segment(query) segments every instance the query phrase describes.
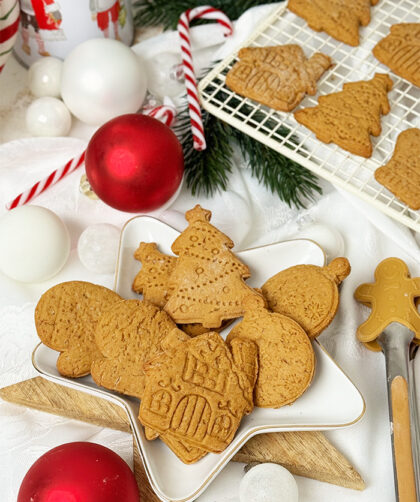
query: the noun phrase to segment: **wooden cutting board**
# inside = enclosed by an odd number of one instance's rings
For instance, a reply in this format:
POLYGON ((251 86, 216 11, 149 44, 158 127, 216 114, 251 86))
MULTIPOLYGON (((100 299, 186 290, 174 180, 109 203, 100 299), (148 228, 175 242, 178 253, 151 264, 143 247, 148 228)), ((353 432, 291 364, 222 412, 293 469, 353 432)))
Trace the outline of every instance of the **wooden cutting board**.
MULTIPOLYGON (((238 462, 250 463, 273 462, 283 465, 294 474, 362 491, 365 486, 363 479, 346 458, 332 445, 322 433, 305 431, 306 432, 283 432, 257 435, 250 439, 231 460, 238 462)), ((50 413, 122 431, 130 432, 128 417, 122 407, 103 399, 56 384, 40 377, 37 377, 0 389, 0 397, 4 400, 50 413)), ((158 499, 149 485, 138 453, 134 444, 134 469, 140 488, 142 502, 158 502, 158 499)))

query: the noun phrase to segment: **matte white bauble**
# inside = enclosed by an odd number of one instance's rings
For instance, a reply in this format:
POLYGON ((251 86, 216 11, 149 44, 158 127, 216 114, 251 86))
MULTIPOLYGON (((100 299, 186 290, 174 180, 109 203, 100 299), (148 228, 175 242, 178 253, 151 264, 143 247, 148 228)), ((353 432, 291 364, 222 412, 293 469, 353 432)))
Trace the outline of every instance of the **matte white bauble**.
POLYGON ((52 137, 68 135, 71 127, 71 115, 68 109, 62 101, 56 98, 50 97, 43 97, 37 99, 31 103, 26 112, 26 125, 29 132, 35 136, 45 136, 52 137))
POLYGON ((61 219, 53 212, 48 209, 38 206, 28 205, 11 210, 0 219, 0 270, 6 275, 13 279, 23 282, 38 282, 43 281, 57 274, 67 261, 70 251, 70 239, 68 231, 61 219))
POLYGON ((251 468, 241 480, 239 492, 241 502, 298 502, 298 489, 295 479, 289 471, 280 465, 269 463, 263 463, 251 468))
POLYGON ((31 65, 28 74, 29 87, 32 94, 37 97, 42 97, 46 96, 53 97, 60 97, 61 93, 61 78, 63 63, 60 59, 52 57, 43 57, 31 65))
POLYGON ((108 224, 95 224, 86 228, 81 235, 78 242, 78 256, 83 265, 89 270, 95 273, 102 274, 114 273, 116 264, 120 235, 120 230, 115 226, 108 224))
POLYGON ((169 52, 163 52, 145 61, 145 65, 147 73, 147 86, 150 93, 157 98, 163 99, 165 96, 172 97, 182 94, 185 90, 185 86, 182 67, 182 60, 178 54, 169 52))
POLYGON ((137 112, 143 103, 146 92, 146 77, 139 60, 131 49, 119 41, 108 39, 91 39, 77 46, 66 58, 63 65, 61 93, 64 102, 71 112, 83 122, 92 125, 100 125, 117 116, 124 114, 137 112))

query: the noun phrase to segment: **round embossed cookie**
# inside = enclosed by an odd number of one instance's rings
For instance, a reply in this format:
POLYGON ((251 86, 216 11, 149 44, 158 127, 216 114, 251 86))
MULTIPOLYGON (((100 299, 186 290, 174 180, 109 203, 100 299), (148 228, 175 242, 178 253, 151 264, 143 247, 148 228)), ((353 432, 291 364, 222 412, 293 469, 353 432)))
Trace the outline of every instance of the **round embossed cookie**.
POLYGON ((294 266, 280 272, 268 280, 262 287, 262 292, 268 303, 269 308, 273 311, 290 317, 299 323, 304 329, 310 338, 315 338, 330 324, 337 311, 339 303, 338 285, 350 274, 350 264, 346 258, 336 258, 327 267, 320 267, 313 265, 300 265, 294 266))
POLYGON ((104 287, 86 282, 78 281, 72 281, 58 284, 46 291, 41 297, 35 309, 35 324, 38 335, 42 342, 49 347, 60 352, 57 362, 57 368, 61 375, 72 377, 80 377, 86 375, 90 372, 92 360, 100 355, 94 340, 94 331, 99 317, 114 304, 122 300, 118 294, 104 287))
POLYGON ((161 350, 161 340, 177 326, 166 313, 156 306, 146 300, 125 300, 115 305, 100 318, 96 328, 95 339, 102 356, 95 359, 92 364, 91 373, 94 380, 100 386, 129 395, 141 398, 143 393, 145 376, 143 369, 145 362, 159 354, 161 350))
POLYGON ((233 328, 226 339, 227 345, 232 345, 237 339, 250 340, 256 343, 258 347, 258 376, 254 390, 254 404, 259 407, 272 408, 277 408, 293 402, 304 393, 310 384, 314 373, 315 363, 315 357, 311 342, 305 332, 298 323, 286 316, 276 313, 272 313, 259 305, 253 305, 246 312, 242 321, 233 328))

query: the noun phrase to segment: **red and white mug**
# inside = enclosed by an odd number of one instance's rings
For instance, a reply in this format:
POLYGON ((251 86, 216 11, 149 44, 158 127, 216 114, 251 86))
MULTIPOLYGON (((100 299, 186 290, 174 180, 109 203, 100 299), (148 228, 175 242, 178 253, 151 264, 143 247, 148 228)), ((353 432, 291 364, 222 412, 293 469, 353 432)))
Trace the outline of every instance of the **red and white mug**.
POLYGON ((75 46, 88 39, 104 37, 120 40, 127 45, 131 45, 134 33, 131 6, 131 0, 20 0, 20 23, 18 36, 14 49, 15 55, 24 65, 28 66, 41 57, 48 55, 64 59, 75 46))

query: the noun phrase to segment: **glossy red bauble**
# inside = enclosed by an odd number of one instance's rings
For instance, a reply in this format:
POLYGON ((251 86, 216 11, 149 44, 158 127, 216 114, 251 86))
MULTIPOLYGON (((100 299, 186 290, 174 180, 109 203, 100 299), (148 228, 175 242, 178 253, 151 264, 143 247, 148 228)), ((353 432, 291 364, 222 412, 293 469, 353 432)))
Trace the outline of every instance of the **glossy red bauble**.
POLYGON ((18 495, 17 502, 139 502, 139 493, 135 478, 129 467, 116 453, 105 447, 97 444, 86 442, 73 442, 56 447, 41 456, 30 468, 23 480, 18 495))
POLYGON ((182 146, 171 129, 156 119, 141 114, 126 114, 111 120, 98 129, 91 139, 87 148, 85 161, 87 178, 93 190, 102 201, 119 210, 131 212, 148 212, 160 207, 171 198, 181 184, 184 168, 182 146))

